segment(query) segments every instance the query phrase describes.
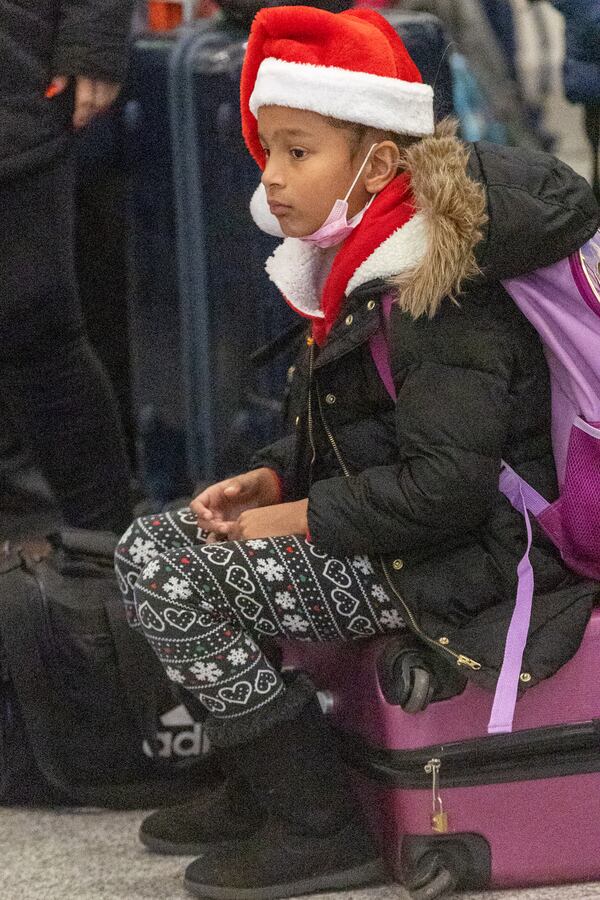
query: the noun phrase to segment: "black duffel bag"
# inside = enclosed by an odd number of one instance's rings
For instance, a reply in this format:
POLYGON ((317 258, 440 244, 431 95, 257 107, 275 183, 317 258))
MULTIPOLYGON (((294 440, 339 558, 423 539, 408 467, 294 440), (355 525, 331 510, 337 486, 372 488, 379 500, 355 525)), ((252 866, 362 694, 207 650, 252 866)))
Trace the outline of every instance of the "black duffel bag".
POLYGON ((190 695, 171 684, 143 636, 128 627, 113 567, 113 554, 118 538, 108 533, 73 530, 53 536, 37 545, 5 546, 0 552, 0 804, 87 805, 126 809, 176 803, 220 777, 202 735, 203 710, 190 695))

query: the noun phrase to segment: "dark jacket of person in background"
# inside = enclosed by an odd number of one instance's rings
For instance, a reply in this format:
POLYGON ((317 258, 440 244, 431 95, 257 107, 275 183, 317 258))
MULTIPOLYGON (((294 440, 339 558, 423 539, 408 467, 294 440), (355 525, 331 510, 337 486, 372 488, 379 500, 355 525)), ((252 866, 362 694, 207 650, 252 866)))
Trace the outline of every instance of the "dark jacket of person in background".
MULTIPOLYGON (((0 434, 13 434, 8 446, 0 447, 0 463, 6 451, 21 450, 45 477, 66 525, 117 531, 131 518, 130 477, 118 407, 107 375, 89 344, 82 313, 74 262, 74 158, 71 149, 71 135, 114 101, 126 70, 132 0, 0 0, 0 210, 0 378, 0 434)), ((95 245, 98 257, 103 251, 99 232, 95 245)))
POLYGON ((45 96, 53 76, 84 76, 110 82, 122 82, 126 66, 127 37, 130 25, 132 3, 127 0, 17 0, 0 0, 0 181, 42 167, 64 152, 68 141, 73 110, 73 95, 71 90, 50 99, 45 96))
POLYGON ((584 106, 584 122, 586 134, 592 151, 592 183, 596 198, 600 200, 600 0, 552 0, 554 6, 563 14, 566 24, 566 46, 564 68, 564 80, 565 94, 570 101, 584 106))
POLYGON ((564 72, 566 97, 573 103, 592 104, 600 104, 600 0, 552 0, 554 6, 563 14, 566 24, 566 50, 564 72))

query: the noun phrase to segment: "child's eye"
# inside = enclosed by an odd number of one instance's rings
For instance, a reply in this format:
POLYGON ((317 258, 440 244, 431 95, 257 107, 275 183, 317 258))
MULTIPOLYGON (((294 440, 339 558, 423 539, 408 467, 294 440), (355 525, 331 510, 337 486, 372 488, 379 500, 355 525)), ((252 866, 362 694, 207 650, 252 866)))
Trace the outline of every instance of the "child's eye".
POLYGON ((291 148, 290 152, 294 159, 299 160, 305 158, 306 154, 306 151, 300 148, 291 148))

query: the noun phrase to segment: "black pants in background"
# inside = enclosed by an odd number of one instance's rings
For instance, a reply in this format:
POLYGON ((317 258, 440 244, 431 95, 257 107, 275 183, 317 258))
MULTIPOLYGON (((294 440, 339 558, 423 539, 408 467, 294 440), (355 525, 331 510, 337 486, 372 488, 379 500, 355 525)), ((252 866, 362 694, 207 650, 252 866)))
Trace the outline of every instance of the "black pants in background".
POLYGON ((49 168, 0 184, 0 405, 7 409, 11 424, 52 488, 68 525, 120 531, 130 517, 129 470, 115 398, 105 372, 91 348, 83 324, 74 270, 73 249, 73 175, 71 159, 63 159, 49 168))
POLYGON ((592 154, 592 184, 595 195, 600 204, 600 103, 585 105, 584 110, 585 115, 584 119, 586 134, 591 146, 592 154))

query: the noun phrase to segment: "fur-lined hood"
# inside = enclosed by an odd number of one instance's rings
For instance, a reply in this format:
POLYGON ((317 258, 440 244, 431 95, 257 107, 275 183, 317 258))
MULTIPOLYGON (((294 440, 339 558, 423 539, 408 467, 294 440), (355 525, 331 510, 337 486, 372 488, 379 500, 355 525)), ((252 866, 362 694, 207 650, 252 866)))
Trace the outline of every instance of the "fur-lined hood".
POLYGON ((391 280, 399 307, 416 318, 423 316, 433 317, 445 296, 454 299, 460 292, 465 281, 480 272, 475 256, 475 247, 483 238, 483 228, 487 222, 485 190, 481 184, 470 179, 467 173, 469 154, 467 146, 456 138, 456 123, 452 120, 445 120, 438 127, 434 136, 415 143, 405 153, 404 165, 410 173, 413 196, 418 215, 422 218, 425 235, 424 253, 414 265, 401 270, 391 280))
MULTIPOLYGON (((472 278, 511 279, 566 257, 594 234, 600 223, 600 213, 588 183, 567 166, 548 154, 485 143, 466 144, 457 138, 455 121, 447 118, 437 128, 434 136, 422 139, 405 151, 403 163, 410 176, 416 214, 405 224, 394 232, 350 275, 345 291, 346 296, 368 282, 385 281, 397 295, 400 308, 415 317, 434 316, 445 297, 455 300, 472 278)), ((334 256, 300 240, 287 238, 277 249, 265 266, 270 277, 296 311, 311 318, 320 318, 320 294, 334 256)))

